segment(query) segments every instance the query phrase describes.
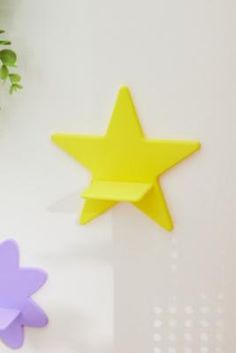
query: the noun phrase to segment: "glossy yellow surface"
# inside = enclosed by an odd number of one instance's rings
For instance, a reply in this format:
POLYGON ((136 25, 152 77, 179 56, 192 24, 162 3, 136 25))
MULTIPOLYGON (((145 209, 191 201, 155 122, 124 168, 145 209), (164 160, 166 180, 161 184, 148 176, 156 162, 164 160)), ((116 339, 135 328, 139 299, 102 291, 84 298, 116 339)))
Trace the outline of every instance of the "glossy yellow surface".
POLYGON ((158 178, 163 173, 199 149, 200 145, 199 141, 185 141, 146 139, 143 134, 128 87, 123 87, 119 90, 117 99, 108 129, 105 135, 100 137, 58 133, 53 135, 52 139, 55 144, 74 158, 91 172, 92 178, 90 185, 82 194, 85 199, 84 205, 80 219, 81 224, 86 223, 98 216, 117 203, 121 201, 127 201, 132 203, 153 220, 167 230, 171 230, 173 226, 172 220, 165 201, 158 178))

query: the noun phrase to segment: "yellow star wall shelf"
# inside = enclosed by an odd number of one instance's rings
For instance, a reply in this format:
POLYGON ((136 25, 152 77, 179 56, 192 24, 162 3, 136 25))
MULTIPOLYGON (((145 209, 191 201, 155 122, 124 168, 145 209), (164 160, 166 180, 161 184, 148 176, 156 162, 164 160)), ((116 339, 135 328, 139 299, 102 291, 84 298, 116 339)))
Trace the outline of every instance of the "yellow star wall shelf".
POLYGON ((160 185, 159 178, 166 171, 199 149, 201 144, 197 141, 188 141, 168 140, 148 139, 144 137, 129 89, 121 86, 107 131, 104 136, 89 136, 74 134, 57 133, 52 136, 52 141, 90 171, 92 177, 89 186, 83 191, 82 196, 85 200, 80 219, 81 224, 87 223, 106 211, 120 201, 130 202, 154 221, 164 228, 169 231, 173 229, 173 223, 160 185))

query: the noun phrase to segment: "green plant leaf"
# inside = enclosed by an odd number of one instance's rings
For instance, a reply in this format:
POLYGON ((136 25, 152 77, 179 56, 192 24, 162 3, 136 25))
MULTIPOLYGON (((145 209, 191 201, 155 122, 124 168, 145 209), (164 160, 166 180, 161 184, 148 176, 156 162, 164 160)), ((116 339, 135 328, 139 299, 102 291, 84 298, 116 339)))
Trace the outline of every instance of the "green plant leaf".
POLYGON ((11 45, 11 42, 7 40, 0 40, 0 45, 11 45))
POLYGON ((11 82, 11 83, 15 83, 20 82, 21 78, 22 77, 18 74, 9 74, 9 78, 11 82))
MULTIPOLYGON (((16 67, 17 57, 16 53, 12 50, 3 48, 0 52, 0 81, 6 81, 8 78, 10 83, 10 89, 9 87, 10 94, 11 94, 23 88, 21 84, 20 85, 21 77, 18 73, 9 73, 10 67, 16 67)), ((4 39, 0 39, 0 46, 4 46, 11 45, 10 41, 3 38, 4 39)), ((4 29, 0 29, 0 34, 1 34, 5 33, 4 29)))
POLYGON ((10 94, 14 94, 12 93, 16 90, 15 89, 14 85, 11 85, 9 91, 10 94))
POLYGON ((8 78, 9 73, 8 69, 6 65, 2 65, 2 67, 0 69, 0 79, 5 80, 6 80, 7 76, 8 78))
POLYGON ((23 89, 23 86, 17 83, 14 84, 17 89, 23 89))
POLYGON ((12 94, 18 90, 23 88, 23 86, 17 83, 13 83, 10 88, 9 92, 11 93, 9 94, 12 94))
POLYGON ((0 59, 2 62, 4 64, 8 66, 15 66, 17 59, 16 53, 14 51, 7 49, 3 49, 5 50, 0 51, 0 59))

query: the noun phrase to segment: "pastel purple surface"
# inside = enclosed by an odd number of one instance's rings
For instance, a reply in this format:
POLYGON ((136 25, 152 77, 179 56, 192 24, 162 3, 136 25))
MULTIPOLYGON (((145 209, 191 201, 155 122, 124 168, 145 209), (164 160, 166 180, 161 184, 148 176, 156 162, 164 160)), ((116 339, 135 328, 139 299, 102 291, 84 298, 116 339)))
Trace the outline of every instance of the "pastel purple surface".
POLYGON ((42 270, 30 268, 19 268, 19 252, 17 243, 12 240, 8 240, 0 244, 0 338, 10 347, 14 349, 20 348, 22 346, 24 338, 24 326, 35 327, 44 327, 48 322, 48 318, 44 312, 30 297, 43 286, 47 279, 47 274, 42 270))

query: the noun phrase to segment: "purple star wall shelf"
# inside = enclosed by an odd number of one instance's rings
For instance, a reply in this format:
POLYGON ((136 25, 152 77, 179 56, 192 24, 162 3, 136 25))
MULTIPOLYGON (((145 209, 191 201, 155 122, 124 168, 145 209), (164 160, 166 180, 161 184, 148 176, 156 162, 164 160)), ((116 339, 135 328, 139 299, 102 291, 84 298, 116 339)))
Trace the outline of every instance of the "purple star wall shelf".
POLYGON ((42 270, 30 268, 19 268, 19 251, 18 246, 14 240, 6 240, 0 244, 0 337, 5 344, 14 349, 20 348, 23 344, 24 338, 24 326, 39 328, 48 324, 48 318, 44 312, 30 297, 43 286, 47 279, 47 274, 42 270))

